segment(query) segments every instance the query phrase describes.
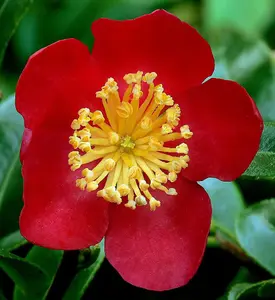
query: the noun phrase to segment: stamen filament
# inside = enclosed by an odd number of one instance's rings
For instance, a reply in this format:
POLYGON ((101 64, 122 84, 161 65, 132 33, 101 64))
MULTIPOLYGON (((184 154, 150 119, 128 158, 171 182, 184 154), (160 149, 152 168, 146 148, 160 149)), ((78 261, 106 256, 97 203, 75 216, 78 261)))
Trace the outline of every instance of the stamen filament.
POLYGON ((88 124, 86 126, 90 131, 93 136, 98 137, 107 137, 107 133, 99 128, 91 126, 92 125, 88 124))
POLYGON ((98 145, 105 146, 110 145, 110 143, 108 139, 104 138, 93 138, 89 139, 89 142, 93 145, 98 145))
POLYGON ((141 121, 140 120, 144 115, 144 113, 146 109, 150 103, 151 100, 154 92, 154 85, 155 84, 151 83, 149 89, 149 91, 147 97, 139 109, 138 115, 137 118, 137 122, 141 121))
POLYGON ((174 132, 176 133, 172 133, 165 135, 161 136, 160 138, 163 142, 172 141, 180 139, 182 139, 182 137, 180 133, 174 132))
POLYGON ((112 110, 113 108, 114 110, 114 104, 112 100, 109 97, 108 104, 106 99, 102 99, 102 102, 108 119, 110 124, 114 131, 118 130, 117 129, 117 126, 115 116, 112 110))

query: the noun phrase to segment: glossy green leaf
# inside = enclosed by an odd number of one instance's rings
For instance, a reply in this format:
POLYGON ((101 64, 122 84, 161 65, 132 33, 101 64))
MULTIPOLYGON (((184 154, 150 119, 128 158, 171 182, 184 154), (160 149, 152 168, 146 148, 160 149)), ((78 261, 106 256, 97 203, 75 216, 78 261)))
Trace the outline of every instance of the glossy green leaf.
POLYGON ((98 252, 98 256, 94 263, 90 266, 82 269, 78 272, 73 280, 70 285, 64 297, 63 296, 63 300, 70 300, 81 299, 85 291, 93 279, 96 273, 100 267, 105 258, 103 243, 100 243, 100 251, 98 252))
POLYGON ((228 300, 232 300, 239 299, 239 297, 244 290, 251 285, 248 283, 239 283, 235 285, 231 288, 231 289, 228 295, 228 300))
POLYGON ((208 30, 213 29, 227 29, 229 28, 238 30, 245 34, 254 36, 263 31, 272 20, 272 18, 274 11, 274 1, 272 0, 226 0, 206 0, 205 3, 205 22, 208 30))
POLYGON ((18 219, 22 204, 22 187, 21 166, 19 160, 19 151, 21 142, 21 138, 23 130, 23 122, 22 118, 15 109, 13 95, 6 100, 0 103, 0 236, 2 236, 12 232, 18 229, 18 219))
POLYGON ((27 243, 27 240, 21 235, 19 230, 15 231, 16 232, 11 233, 0 239, 0 248, 4 249, 8 251, 11 251, 24 245, 27 243))
POLYGON ((0 28, 1 26, 0 34, 0 66, 4 55, 4 53, 10 39, 11 38, 20 22, 33 0, 5 0, 0 8, 0 28))
POLYGON ((275 203, 275 199, 269 199, 255 204, 249 207, 242 212, 236 222, 236 235, 239 243, 244 251, 259 264, 267 270, 272 274, 275 275, 275 203))
POLYGON ((239 292, 239 290, 240 289, 236 288, 233 293, 233 289, 232 288, 237 285, 243 284, 249 284, 250 281, 253 280, 251 275, 248 269, 244 267, 241 267, 231 282, 229 283, 227 288, 225 294, 217 299, 218 300, 228 300, 229 291, 230 293, 232 290, 232 295, 231 297, 239 292))
MULTIPOLYGON (((57 271, 60 265, 63 255, 63 251, 57 250, 52 250, 35 246, 34 246, 27 255, 26 260, 27 261, 38 266, 48 276, 46 281, 37 282, 37 290, 38 288, 40 293, 39 298, 31 298, 34 300, 41 300, 46 299, 46 297, 55 277, 57 271)), ((28 300, 31 293, 28 289, 25 293, 21 290, 19 286, 15 286, 14 295, 13 300, 28 300)), ((27 277, 26 280, 30 280, 27 277)))
POLYGON ((241 193, 238 187, 235 183, 231 182, 223 182, 219 180, 213 178, 209 178, 199 183, 202 185, 209 195, 211 200, 213 212, 212 218, 213 220, 214 226, 231 237, 235 237, 234 223, 236 219, 244 208, 245 207, 243 198, 241 193))
POLYGON ((47 289, 48 276, 43 272, 41 268, 30 262, 29 262, 22 258, 12 254, 0 249, 0 266, 15 283, 19 287, 23 294, 29 297, 28 299, 42 299, 43 291, 47 289))
POLYGON ((243 175, 246 176, 258 178, 264 178, 275 179, 275 122, 266 122, 262 136, 259 150, 254 159, 249 167, 244 173, 243 175))
POLYGON ((272 280, 268 280, 255 283, 239 283, 232 287, 228 294, 228 300, 234 300, 265 299, 274 299, 275 297, 275 279, 270 279, 272 280))

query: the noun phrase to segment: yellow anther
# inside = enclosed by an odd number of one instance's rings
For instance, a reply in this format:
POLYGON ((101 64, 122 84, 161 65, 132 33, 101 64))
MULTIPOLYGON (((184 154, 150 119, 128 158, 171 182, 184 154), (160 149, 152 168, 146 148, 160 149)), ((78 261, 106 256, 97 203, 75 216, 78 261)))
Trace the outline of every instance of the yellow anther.
POLYGON ((167 192, 168 195, 177 195, 178 194, 175 188, 169 188, 167 192))
POLYGON ((90 113, 90 109, 88 108, 82 108, 78 111, 78 115, 81 117, 88 117, 90 113))
POLYGON ((181 134, 184 139, 189 139, 193 136, 193 132, 191 132, 189 126, 187 125, 185 125, 180 128, 181 134))
POLYGON ((112 202, 112 200, 107 194, 105 189, 101 189, 103 190, 99 190, 97 193, 97 196, 100 197, 101 197, 105 200, 109 202, 112 202))
POLYGON ((109 132, 108 135, 109 141, 111 145, 115 145, 119 142, 120 138, 120 137, 117 133, 112 131, 113 132, 109 132))
POLYGON ((127 102, 123 102, 117 107, 116 111, 119 116, 120 117, 124 119, 128 118, 132 115, 133 111, 133 108, 131 104, 127 102))
MULTIPOLYGON (((184 169, 188 167, 188 163, 186 158, 185 160, 185 158, 181 156, 179 159, 179 162, 182 168, 184 168, 184 169)), ((187 154, 186 156, 189 158, 189 157, 187 154)))
POLYGON ((86 153, 91 151, 92 150, 91 148, 91 144, 88 142, 80 142, 79 146, 77 147, 84 152, 86 152, 86 153))
POLYGON ((116 189, 115 186, 112 186, 105 188, 105 190, 107 194, 110 198, 114 197, 115 193, 116 193, 116 189))
POLYGON ((135 201, 138 206, 142 206, 147 205, 147 202, 145 197, 141 195, 139 197, 138 195, 135 199, 135 201))
POLYGON ((168 134, 173 132, 172 128, 169 124, 165 123, 167 124, 163 124, 161 128, 161 132, 164 136, 164 134, 168 134))
POLYGON ((164 93, 163 94, 163 98, 162 100, 164 105, 168 106, 172 106, 174 105, 174 101, 172 97, 171 96, 164 93))
POLYGON ((180 159, 182 159, 188 163, 190 161, 190 157, 187 155, 183 155, 185 156, 180 156, 180 159))
POLYGON ((91 138, 91 133, 89 129, 88 128, 84 128, 81 130, 76 132, 77 136, 81 138, 81 140, 86 142, 89 141, 90 136, 91 138))
POLYGON ((163 173, 158 173, 157 175, 156 173, 156 178, 155 179, 161 183, 163 184, 167 183, 167 176, 163 173))
POLYGON ((155 94, 158 93, 163 93, 164 89, 162 84, 158 84, 160 85, 155 86, 154 90, 155 94))
POLYGON ((86 126, 90 120, 91 120, 89 116, 90 114, 90 110, 87 108, 83 108, 78 111, 79 118, 78 119, 78 123, 82 126, 86 126))
POLYGON ((83 168, 82 175, 83 176, 84 176, 86 181, 89 182, 91 182, 94 176, 94 172, 91 170, 87 168, 85 168, 84 170, 83 168))
POLYGON ((149 201, 150 209, 151 211, 155 211, 156 209, 156 208, 160 207, 161 204, 160 201, 156 200, 153 196, 149 201))
POLYGON ((135 84, 132 92, 133 93, 133 97, 137 99, 139 99, 143 94, 143 92, 141 90, 141 85, 139 84, 135 84))
POLYGON ((142 173, 140 168, 137 166, 132 166, 129 170, 128 176, 130 177, 128 178, 138 179, 140 178, 142 173))
POLYGON ((173 126, 171 127, 176 127, 178 125, 181 112, 180 108, 178 104, 176 104, 173 106, 166 110, 167 121, 169 125, 173 126))
POLYGON ((123 78, 126 82, 128 84, 136 83, 140 83, 141 81, 143 72, 139 71, 136 73, 132 73, 126 74, 123 78))
POLYGON ((189 148, 188 150, 188 145, 184 143, 182 143, 176 147, 177 154, 178 153, 188 154, 189 148))
POLYGON ((104 169, 105 171, 109 171, 109 172, 113 170, 116 164, 115 160, 114 160, 110 158, 106 160, 105 159, 104 165, 104 169))
POLYGON ((81 190, 85 190, 87 183, 85 179, 83 178, 79 179, 77 179, 76 182, 76 187, 79 187, 81 190))
POLYGON ((174 101, 173 98, 165 93, 156 93, 155 96, 155 102, 159 105, 165 105, 170 106, 174 105, 174 101))
POLYGON ((92 181, 88 183, 87 184, 86 190, 89 192, 95 191, 98 187, 98 183, 96 181, 92 181))
POLYGON ((76 119, 74 119, 71 124, 71 128, 74 130, 76 130, 80 129, 81 126, 78 120, 76 119))
POLYGON ((145 191, 148 190, 149 186, 148 182, 147 184, 145 180, 140 180, 139 185, 139 187, 141 191, 145 191))
POLYGON ((74 157, 79 155, 79 152, 77 151, 73 151, 68 154, 68 158, 74 158, 74 157))
POLYGON ((102 90, 97 92, 96 93, 96 98, 105 99, 109 98, 108 97, 108 93, 107 89, 102 88, 102 90))
POLYGON ((156 189, 161 186, 161 182, 160 182, 154 178, 153 178, 150 183, 150 187, 153 189, 156 189))
POLYGON ((125 205, 125 207, 129 208, 133 210, 137 209, 136 208, 136 202, 133 200, 128 200, 128 201, 125 205))
POLYGON ((173 172, 169 172, 168 176, 168 180, 173 183, 174 182, 177 180, 177 175, 175 171, 171 171, 173 172))
POLYGON ((109 77, 104 87, 110 92, 113 93, 117 91, 118 90, 118 86, 116 80, 115 82, 114 78, 110 77, 110 79, 109 77))
POLYGON ((94 125, 97 125, 104 122, 105 120, 105 119, 101 111, 97 110, 92 114, 91 120, 92 120, 94 125))
POLYGON ((111 198, 113 202, 117 204, 121 204, 122 202, 121 196, 119 192, 117 191, 115 191, 115 192, 112 197, 113 198, 111 198))
POLYGON ((169 167, 169 171, 175 171, 176 173, 180 173, 180 172, 182 168, 181 162, 178 160, 174 160, 170 162, 169 167))
POLYGON ((157 76, 158 75, 154 72, 150 72, 152 73, 147 73, 143 76, 142 80, 148 84, 154 83, 153 82, 157 76))
POLYGON ((74 134, 74 135, 69 137, 69 144, 71 144, 75 150, 76 149, 78 148, 81 141, 81 139, 77 137, 75 133, 74 134))
POLYGON ((117 188, 119 189, 117 189, 121 196, 127 196, 129 194, 130 190, 129 186, 126 184, 122 184, 117 188))
POLYGON ((141 121, 140 127, 144 130, 150 130, 152 127, 152 123, 153 125, 152 119, 149 117, 144 117, 141 121))
POLYGON ((82 164, 81 157, 78 151, 73 151, 69 153, 69 158, 68 162, 70 166, 71 164, 71 170, 74 171, 80 168, 82 164))

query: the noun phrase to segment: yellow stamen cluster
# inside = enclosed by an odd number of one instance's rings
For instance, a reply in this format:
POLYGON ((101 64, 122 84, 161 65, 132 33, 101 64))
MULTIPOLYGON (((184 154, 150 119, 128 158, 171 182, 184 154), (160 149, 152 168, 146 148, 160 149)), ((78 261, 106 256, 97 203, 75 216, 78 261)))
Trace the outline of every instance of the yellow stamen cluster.
POLYGON ((76 186, 82 190, 90 192, 97 190, 97 196, 102 198, 109 202, 119 204, 124 201, 124 197, 128 197, 125 206, 131 209, 149 204, 151 211, 156 210, 161 204, 160 200, 155 199, 150 190, 160 190, 169 195, 177 195, 176 189, 166 187, 167 182, 175 182, 179 173, 188 166, 189 158, 188 154, 189 150, 188 145, 183 141, 174 148, 165 147, 165 143, 177 140, 189 140, 193 135, 188 125, 181 126, 179 133, 174 131, 179 124, 181 113, 179 105, 175 104, 173 98, 165 93, 162 84, 154 86, 154 81, 158 75, 154 72, 144 74, 140 70, 136 73, 126 74, 123 78, 128 85, 121 100, 116 81, 110 77, 100 91, 96 93, 96 97, 101 99, 106 114, 99 110, 92 112, 87 108, 79 109, 78 118, 72 121, 71 127, 74 131, 73 135, 69 137, 69 142, 75 151, 70 152, 68 162, 73 172, 85 165, 87 166, 82 171, 82 177, 76 180, 76 186), (93 169, 88 168, 92 161, 99 161, 93 169), (144 84, 148 84, 148 91, 144 94, 142 90, 144 84))

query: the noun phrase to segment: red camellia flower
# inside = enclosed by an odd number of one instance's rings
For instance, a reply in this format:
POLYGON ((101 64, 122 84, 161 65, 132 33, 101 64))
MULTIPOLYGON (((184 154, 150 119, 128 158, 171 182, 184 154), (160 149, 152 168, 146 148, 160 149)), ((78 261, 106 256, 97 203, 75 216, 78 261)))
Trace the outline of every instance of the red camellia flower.
POLYGON ((24 179, 24 206, 20 219, 21 234, 32 243, 54 249, 81 249, 97 243, 105 236, 106 257, 124 279, 134 285, 153 290, 167 290, 186 284, 196 272, 204 252, 211 220, 211 207, 208 195, 197 182, 211 176, 226 181, 234 180, 245 171, 257 151, 263 127, 262 119, 253 101, 244 89, 235 82, 219 79, 207 79, 214 71, 214 62, 210 46, 194 29, 174 16, 162 10, 132 20, 120 21, 101 19, 93 23, 92 30, 95 40, 91 55, 86 46, 74 39, 61 40, 35 53, 29 60, 19 80, 16 93, 16 107, 25 119, 25 129, 21 151, 22 170, 24 179))

